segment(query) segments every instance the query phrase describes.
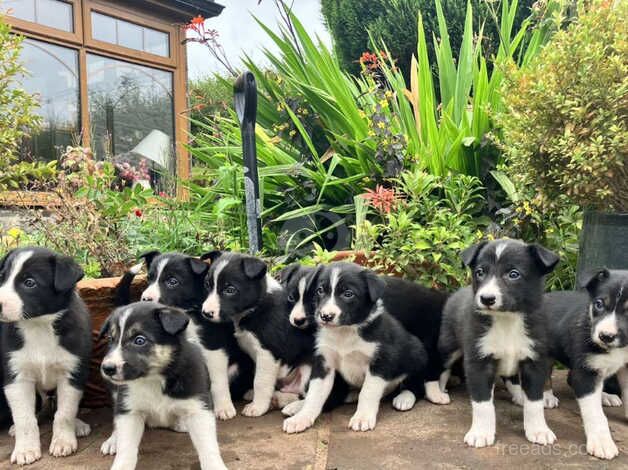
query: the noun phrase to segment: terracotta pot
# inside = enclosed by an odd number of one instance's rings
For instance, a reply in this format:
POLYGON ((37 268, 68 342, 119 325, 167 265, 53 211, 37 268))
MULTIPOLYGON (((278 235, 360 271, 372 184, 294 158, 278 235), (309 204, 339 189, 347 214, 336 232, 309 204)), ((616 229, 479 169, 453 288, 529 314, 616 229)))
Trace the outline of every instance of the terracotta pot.
MULTIPOLYGON (((93 279, 80 281, 77 286, 80 295, 86 304, 92 317, 92 332, 94 343, 93 353, 90 362, 90 372, 82 403, 82 406, 92 408, 110 405, 110 395, 100 375, 100 364, 106 350, 106 340, 98 340, 98 335, 104 321, 115 307, 114 302, 115 289, 120 280, 120 276, 111 278, 93 279)), ((132 284, 131 295, 131 300, 138 300, 141 293, 146 286, 146 279, 142 276, 137 276, 132 284)))

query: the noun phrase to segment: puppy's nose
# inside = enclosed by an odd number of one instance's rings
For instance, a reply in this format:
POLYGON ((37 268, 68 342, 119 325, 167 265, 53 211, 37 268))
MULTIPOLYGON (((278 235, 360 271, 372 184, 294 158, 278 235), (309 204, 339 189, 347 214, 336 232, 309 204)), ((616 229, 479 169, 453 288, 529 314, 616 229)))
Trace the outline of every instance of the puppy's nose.
POLYGON ((203 309, 202 314, 206 319, 213 319, 215 316, 215 311, 213 310, 207 310, 209 311, 204 310, 203 309))
POLYGON ((103 363, 101 366, 102 372, 106 375, 110 377, 116 374, 117 369, 116 365, 103 363))
POLYGON ((295 326, 303 326, 305 323, 306 322, 306 318, 304 317, 302 318, 297 318, 293 319, 293 322, 295 326))
POLYGON ((327 323, 332 322, 335 316, 334 314, 326 313, 320 313, 320 317, 322 321, 327 323))
POLYGON ((153 301, 153 298, 150 296, 146 295, 142 295, 141 300, 142 301, 153 301))
POLYGON ((606 333, 603 332, 599 334, 599 338, 603 343, 608 344, 612 343, 616 338, 617 336, 616 334, 606 333))
POLYGON ((486 306, 490 306, 494 305, 496 301, 496 297, 493 295, 481 295, 480 298, 481 303, 486 306))

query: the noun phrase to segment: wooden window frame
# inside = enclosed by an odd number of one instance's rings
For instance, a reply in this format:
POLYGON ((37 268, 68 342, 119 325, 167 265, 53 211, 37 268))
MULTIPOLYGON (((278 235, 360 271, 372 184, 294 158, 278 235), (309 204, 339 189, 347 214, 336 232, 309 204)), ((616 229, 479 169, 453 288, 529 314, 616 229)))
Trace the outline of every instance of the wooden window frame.
MULTIPOLYGON (((6 17, 9 24, 20 34, 26 37, 77 50, 79 57, 79 77, 81 140, 83 146, 90 146, 90 123, 87 82, 87 54, 93 54, 166 71, 173 72, 173 118, 174 126, 176 179, 181 180, 189 179, 191 163, 189 153, 186 146, 189 133, 189 122, 187 118, 187 57, 186 48, 183 44, 185 34, 181 26, 165 19, 157 18, 143 11, 136 11, 132 6, 98 0, 62 0, 73 5, 74 34, 32 22, 21 20, 11 16, 6 17), (91 11, 107 15, 167 33, 169 37, 170 57, 165 57, 93 39, 91 31, 91 11)), ((187 198, 187 193, 182 184, 177 184, 177 197, 187 198)), ((42 195, 42 206, 49 202, 49 197, 42 195)), ((0 194, 0 205, 10 200, 0 194)))

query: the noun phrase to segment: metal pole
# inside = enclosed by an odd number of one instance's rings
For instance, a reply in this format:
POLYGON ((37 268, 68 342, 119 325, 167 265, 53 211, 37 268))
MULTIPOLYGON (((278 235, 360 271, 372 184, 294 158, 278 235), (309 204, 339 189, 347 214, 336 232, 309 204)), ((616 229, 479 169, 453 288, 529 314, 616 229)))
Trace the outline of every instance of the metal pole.
POLYGON ((243 151, 244 175, 248 237, 249 241, 249 252, 254 255, 262 250, 261 212, 255 136, 255 130, 257 99, 256 82, 253 74, 249 71, 245 71, 237 79, 234 85, 234 101, 236 112, 240 121, 243 151))

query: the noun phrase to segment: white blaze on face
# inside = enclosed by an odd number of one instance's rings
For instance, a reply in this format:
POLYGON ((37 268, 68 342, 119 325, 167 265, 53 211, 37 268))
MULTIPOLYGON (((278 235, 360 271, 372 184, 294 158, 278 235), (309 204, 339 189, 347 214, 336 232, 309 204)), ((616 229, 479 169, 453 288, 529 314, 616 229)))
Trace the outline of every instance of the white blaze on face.
POLYGON ((220 297, 218 291, 218 279, 222 271, 227 265, 229 261, 228 259, 219 260, 216 263, 212 278, 213 282, 212 289, 202 306, 202 311, 207 314, 211 314, 212 318, 217 321, 220 319, 220 297))
POLYGON ((291 311, 290 316, 290 322, 295 326, 299 326, 294 321, 300 320, 304 320, 306 317, 306 312, 304 307, 303 298, 305 290, 307 278, 305 276, 299 280, 298 285, 298 299, 291 311))
POLYGON ((164 259, 160 260, 157 266, 157 271, 155 279, 143 292, 141 297, 142 301, 148 301, 159 302, 161 295, 159 284, 160 279, 163 271, 169 261, 169 257, 164 259))
POLYGON ((123 380, 123 370, 124 360, 122 352, 122 343, 124 336, 126 327, 126 323, 132 311, 132 308, 127 308, 120 314, 118 322, 118 340, 116 346, 108 352, 103 361, 103 365, 108 366, 116 366, 116 373, 111 377, 116 380, 123 380))
POLYGON ((597 344, 603 347, 613 346, 616 342, 616 339, 609 343, 602 342, 600 335, 616 337, 618 334, 618 328, 616 312, 614 310, 611 314, 607 315, 601 320, 596 324, 593 331, 592 340, 597 344))
POLYGON ((279 282, 273 277, 269 274, 267 274, 266 277, 267 292, 269 293, 282 290, 283 288, 279 282))
POLYGON ((27 250, 14 257, 10 272, 7 275, 4 282, 0 287, 0 304, 1 308, 0 315, 0 319, 7 322, 14 322, 23 319, 23 301, 15 289, 15 280, 17 276, 21 271, 25 262, 35 253, 31 250, 27 250))
POLYGON ((332 315, 335 317, 333 323, 337 323, 338 317, 341 313, 341 309, 336 302, 335 295, 335 291, 339 280, 340 274, 340 268, 333 268, 331 272, 330 279, 330 286, 331 290, 329 298, 326 301, 320 308, 320 315, 332 315))
POLYGON ((481 302, 481 297, 495 297, 495 303, 489 307, 494 310, 499 310, 502 306, 502 293, 495 276, 492 276, 486 283, 481 286, 476 293, 475 298, 476 306, 481 309, 489 308, 481 302))

